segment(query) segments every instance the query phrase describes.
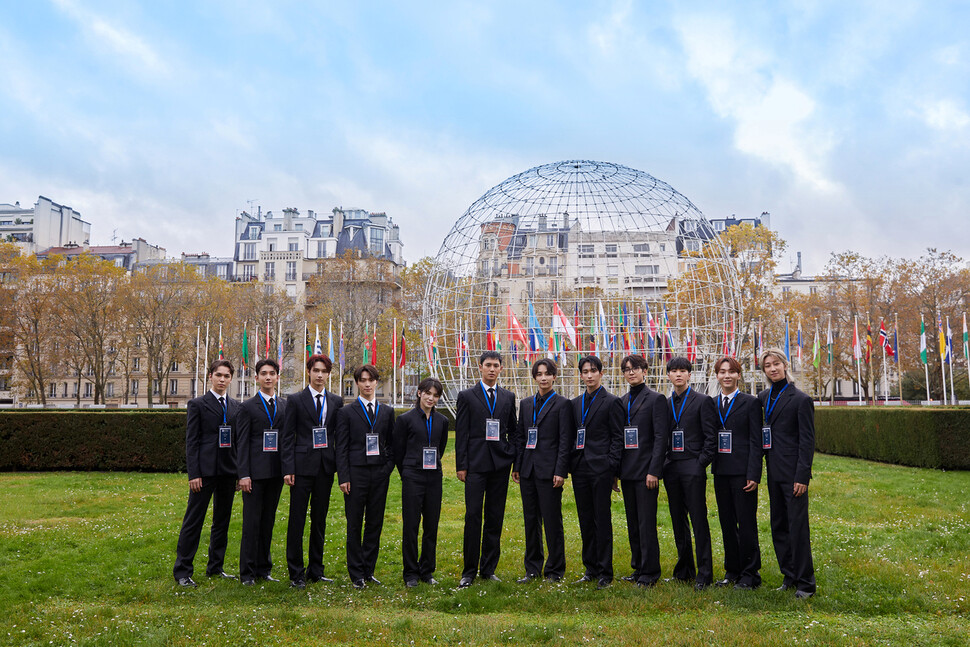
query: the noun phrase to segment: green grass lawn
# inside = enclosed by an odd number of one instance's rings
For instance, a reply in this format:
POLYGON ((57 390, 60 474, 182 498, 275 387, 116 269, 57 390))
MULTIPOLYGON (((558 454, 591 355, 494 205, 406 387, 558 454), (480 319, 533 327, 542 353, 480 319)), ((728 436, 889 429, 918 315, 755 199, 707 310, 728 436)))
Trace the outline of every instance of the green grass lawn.
MULTIPOLYGON (((713 589, 702 592, 668 582, 646 592, 619 581, 603 592, 590 585, 539 583, 523 586, 513 583, 523 573, 521 504, 516 485, 511 485, 498 574, 503 581, 456 590, 461 561, 462 489, 453 472, 453 453, 446 457, 445 498, 439 538, 437 586, 406 590, 401 579, 400 481, 396 472, 392 477, 377 577, 385 583, 358 593, 351 587, 345 571, 343 502, 336 488, 329 518, 325 563, 334 584, 311 584, 305 592, 287 589, 284 549, 288 494, 284 491, 274 536, 274 574, 283 581, 245 588, 235 582, 204 578, 208 525, 195 563, 199 589, 183 590, 172 581, 171 568, 187 490, 186 475, 110 473, 0 474, 0 644, 275 645, 348 644, 727 644, 968 644, 970 598, 970 473, 923 470, 817 455, 810 505, 818 595, 806 603, 772 589, 782 582, 770 543, 767 497, 761 492, 760 515, 764 587, 754 592, 713 589)), ((570 482, 564 497, 567 539, 567 582, 581 575, 580 540, 570 482)), ((613 494, 616 575, 629 573, 629 556, 622 500, 613 494)), ((662 489, 660 533, 664 577, 669 575, 676 557, 662 489)), ((242 505, 236 497, 226 570, 237 571, 242 505)), ((708 487, 716 578, 723 575, 721 545, 711 480, 708 487)))

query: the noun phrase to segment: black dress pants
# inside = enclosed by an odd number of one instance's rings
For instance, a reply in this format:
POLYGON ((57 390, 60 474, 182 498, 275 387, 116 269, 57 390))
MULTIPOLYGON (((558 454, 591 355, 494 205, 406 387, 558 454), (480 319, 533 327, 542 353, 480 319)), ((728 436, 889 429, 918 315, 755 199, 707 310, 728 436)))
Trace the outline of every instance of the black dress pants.
POLYGON ((379 553, 389 480, 389 476, 384 465, 352 466, 350 470, 351 493, 345 496, 345 511, 347 522, 346 548, 348 573, 352 581, 365 580, 374 575, 379 553))
POLYGON ((658 581, 661 575, 660 552, 657 528, 657 513, 659 488, 648 489, 644 479, 625 479, 620 482, 626 512, 628 533, 631 550, 631 564, 635 581, 644 584, 652 584, 658 581))
POLYGON ((706 492, 706 475, 695 475, 691 473, 679 473, 675 471, 666 471, 663 480, 667 494, 672 526, 678 557, 673 573, 674 578, 686 581, 695 580, 696 584, 707 585, 713 582, 713 569, 710 531, 707 515, 706 492), (697 567, 695 572, 694 554, 691 539, 691 528, 696 546, 697 567))
POLYGON ((782 482, 768 480, 768 487, 770 510, 770 523, 775 553, 785 584, 794 586, 797 590, 813 593, 817 590, 811 550, 808 508, 808 493, 796 498, 793 493, 793 482, 782 482))
POLYGON ((240 577, 242 581, 269 576, 272 570, 271 549, 272 537, 276 514, 283 485, 282 476, 265 479, 252 479, 251 493, 243 493, 243 522, 240 552, 240 577))
POLYGON ((562 513, 562 487, 553 487, 552 478, 541 479, 534 477, 520 478, 520 488, 524 515, 525 545, 524 563, 526 574, 532 576, 542 575, 552 578, 562 578, 565 573, 565 556, 564 533, 562 513), (544 561, 542 539, 544 529, 548 551, 548 559, 544 561))
POLYGON ((193 575, 193 564, 200 540, 208 507, 211 499, 213 509, 206 575, 214 575, 223 571, 230 519, 236 484, 236 475, 222 475, 220 476, 202 477, 202 486, 200 492, 189 492, 188 502, 179 535, 176 552, 176 561, 172 572, 176 580, 193 575))
POLYGON ((714 488, 724 547, 724 557, 725 579, 752 587, 760 586, 761 582, 760 570, 761 562, 757 520, 757 490, 747 493, 743 489, 747 481, 745 476, 724 476, 714 475, 714 488))
POLYGON ((467 472, 464 491, 465 497, 465 515, 463 539, 463 568, 462 577, 475 577, 477 573, 486 579, 494 574, 500 557, 500 543, 505 511, 510 471, 510 467, 486 472, 467 472))
POLYGON ((596 580, 602 579, 613 580, 613 534, 611 514, 611 496, 613 477, 609 474, 575 473, 573 477, 573 486, 582 541, 582 559, 585 570, 585 575, 596 580))
POLYGON ((333 472, 321 472, 315 476, 295 475, 295 483, 290 489, 289 515, 287 529, 286 556, 289 576, 292 581, 321 578, 324 574, 323 556, 326 528, 326 522, 334 476, 333 472), (308 507, 310 512, 309 558, 305 569, 303 558, 303 540, 308 507))
POLYGON ((437 535, 442 503, 442 471, 405 468, 402 472, 402 540, 403 578, 405 582, 409 580, 430 580, 436 569, 436 553, 437 535), (419 528, 423 522, 423 531, 419 556, 418 540, 419 528))

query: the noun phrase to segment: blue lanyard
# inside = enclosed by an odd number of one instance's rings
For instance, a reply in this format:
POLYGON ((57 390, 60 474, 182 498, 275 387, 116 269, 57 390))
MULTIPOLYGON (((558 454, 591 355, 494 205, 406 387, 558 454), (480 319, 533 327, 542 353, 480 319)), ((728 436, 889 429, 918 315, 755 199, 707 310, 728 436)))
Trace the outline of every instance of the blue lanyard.
POLYGON ((367 420, 370 427, 372 433, 378 416, 380 404, 377 402, 375 407, 374 416, 374 421, 371 420, 365 407, 362 400, 358 397, 358 401, 367 420))
POLYGON ((675 424, 675 428, 680 428, 680 421, 685 404, 688 397, 691 391, 691 387, 689 385, 683 397, 681 405, 679 411, 674 411, 673 396, 671 398, 671 406, 672 412, 674 419, 675 424))
POLYGON ((536 395, 533 396, 533 426, 535 427, 537 424, 537 417, 541 412, 544 408, 546 404, 550 401, 555 394, 554 390, 550 392, 540 408, 537 413, 536 408, 536 395))
POLYGON ((717 407, 717 411, 720 419, 722 423, 722 429, 726 429, 726 420, 730 415, 732 408, 737 396, 737 391, 731 399, 727 410, 722 417, 720 406, 717 407))
POLYGON ((324 420, 325 416, 324 412, 326 407, 326 392, 322 392, 318 395, 322 396, 320 403, 319 422, 319 426, 322 427, 324 426, 324 420))
POLYGON ((585 423, 590 409, 596 398, 603 388, 602 386, 597 389, 590 401, 589 407, 586 406, 586 398, 587 392, 584 391, 582 399, 582 424, 585 428, 585 423))
POLYGON ((428 446, 431 446, 432 442, 432 419, 434 412, 433 408, 431 412, 426 419, 427 432, 428 436, 428 446))
MULTIPOLYGON (((632 425, 631 416, 631 407, 636 397, 631 394, 628 400, 627 411, 627 415, 628 425, 632 425)), ((646 386, 644 386, 644 390, 646 390, 646 386)))
POLYGON ((227 425, 227 413, 228 401, 224 399, 225 403, 226 404, 220 404, 221 407, 223 411, 223 426, 227 425))
POLYGON ((269 423, 270 429, 273 429, 274 418, 275 417, 271 416, 267 405, 267 401, 265 397, 260 393, 259 397, 262 404, 266 413, 269 423))
MULTIPOLYGON (((483 382, 480 382, 480 386, 482 390, 485 397, 486 403, 489 409, 490 417, 494 419, 495 402, 490 402, 488 394, 486 390, 483 382)), ((496 389, 496 402, 497 400, 497 387, 491 387, 496 389)))
POLYGON ((786 383, 786 384, 772 401, 770 388, 767 396, 766 409, 766 413, 765 417, 766 421, 770 424, 770 417, 773 410, 779 399, 784 392, 788 387, 790 383, 786 383))

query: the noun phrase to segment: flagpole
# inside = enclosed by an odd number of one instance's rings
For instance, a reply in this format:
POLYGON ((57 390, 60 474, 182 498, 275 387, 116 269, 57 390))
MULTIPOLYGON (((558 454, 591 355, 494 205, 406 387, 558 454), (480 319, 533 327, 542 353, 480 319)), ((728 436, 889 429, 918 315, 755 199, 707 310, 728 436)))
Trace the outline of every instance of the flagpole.
POLYGON ((899 395, 900 403, 901 405, 903 400, 902 393, 902 379, 901 370, 900 351, 898 341, 898 312, 894 314, 894 320, 895 324, 894 331, 894 346, 895 356, 894 360, 897 367, 897 377, 899 384, 899 395))
MULTIPOLYGON (((942 386, 941 405, 945 405, 948 400, 946 386, 946 374, 944 358, 945 360, 945 349, 944 354, 940 354, 940 358, 942 379, 942 386)), ((944 332, 942 328, 942 317, 938 311, 938 349, 940 345, 940 338, 944 337, 944 332)), ((945 338, 942 339, 944 350, 945 348, 945 338)))
POLYGON ((928 375, 928 350, 926 345, 925 322, 923 314, 921 312, 921 345, 920 352, 921 360, 924 365, 924 375, 926 390, 926 400, 928 404, 931 401, 930 396, 930 391, 928 375))
POLYGON ((858 335, 858 317, 857 314, 854 318, 855 346, 853 352, 857 368, 858 400, 861 404, 863 400, 862 395, 861 368, 861 341, 858 335))
POLYGON ((198 397, 199 366, 199 354, 200 332, 200 326, 197 326, 197 335, 195 348, 196 352, 195 371, 195 380, 193 386, 193 398, 198 397))
POLYGON ((965 359, 967 366, 968 385, 970 385, 970 337, 968 333, 966 317, 966 312, 963 312, 963 343, 965 359))
MULTIPOLYGON (((308 323, 305 319, 304 326, 304 336, 303 343, 304 349, 301 354, 305 353, 305 346, 308 335, 308 323)), ((302 375, 301 382, 301 390, 306 388, 306 370, 301 371, 302 375)), ((328 378, 328 392, 330 389, 329 376, 328 378)))
POLYGON ((950 371, 950 400, 953 405, 956 405, 958 401, 955 392, 953 378, 953 367, 954 361, 952 343, 952 333, 950 327, 949 316, 947 316, 946 341, 947 355, 949 359, 950 371))
MULTIPOLYGON (((888 404, 889 393, 888 384, 888 377, 886 363, 886 356, 885 345, 881 343, 882 349, 882 358, 883 378, 883 382, 884 402, 888 404)), ((888 335, 887 337, 887 343, 888 341, 888 335)))
POLYGON ((393 320, 391 358, 392 356, 392 402, 396 407, 397 403, 397 359, 396 355, 397 351, 396 347, 396 316, 393 320))

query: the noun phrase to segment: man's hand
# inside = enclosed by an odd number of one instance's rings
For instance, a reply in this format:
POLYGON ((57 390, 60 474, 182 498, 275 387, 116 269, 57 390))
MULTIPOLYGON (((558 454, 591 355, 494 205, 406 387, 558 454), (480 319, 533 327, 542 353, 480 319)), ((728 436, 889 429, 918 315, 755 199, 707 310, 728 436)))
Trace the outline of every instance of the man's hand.
POLYGON ((521 483, 520 482, 520 476, 519 472, 515 471, 514 470, 511 474, 512 481, 517 484, 521 483))
POLYGON ((189 486, 191 491, 197 493, 201 491, 202 485, 202 478, 198 478, 194 479, 189 479, 189 486))
POLYGON ((293 486, 295 483, 295 475, 293 474, 289 474, 284 476, 284 483, 289 486, 293 486))
POLYGON ((795 497, 799 497, 807 493, 808 488, 807 484, 798 483, 794 483, 793 492, 795 497))
POLYGON ((239 480, 239 484, 240 488, 243 493, 251 493, 252 489, 252 479, 247 477, 239 480))
POLYGON ((753 492, 757 491, 758 485, 757 481, 750 480, 746 480, 746 484, 743 488, 743 491, 748 492, 753 492))
POLYGON ((339 484, 339 488, 342 493, 346 495, 349 495, 351 487, 351 485, 349 481, 348 482, 344 482, 339 484))
POLYGON ((467 470, 458 470, 457 473, 458 480, 464 483, 466 479, 467 474, 467 470))
POLYGON ((563 486, 565 482, 565 478, 554 474, 553 480, 553 484, 554 488, 558 488, 563 486))
POLYGON ((648 489, 657 489, 659 486, 659 477, 649 474, 645 478, 645 484, 648 489))
POLYGON ((617 477, 614 477, 613 481, 612 490, 615 492, 620 492, 621 490, 619 486, 619 481, 617 477))

